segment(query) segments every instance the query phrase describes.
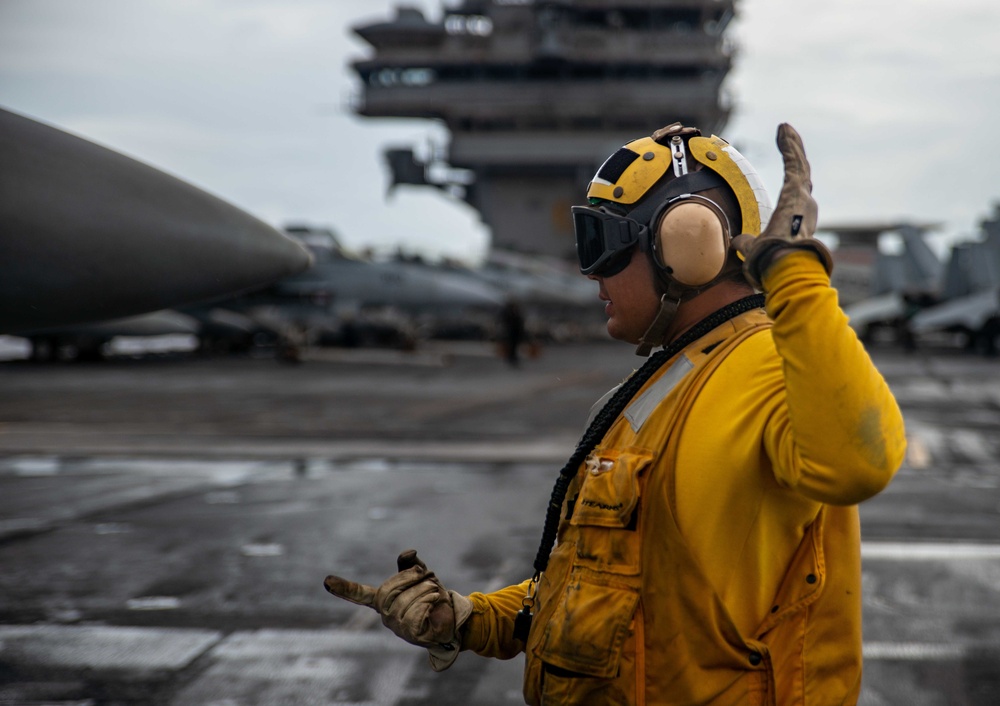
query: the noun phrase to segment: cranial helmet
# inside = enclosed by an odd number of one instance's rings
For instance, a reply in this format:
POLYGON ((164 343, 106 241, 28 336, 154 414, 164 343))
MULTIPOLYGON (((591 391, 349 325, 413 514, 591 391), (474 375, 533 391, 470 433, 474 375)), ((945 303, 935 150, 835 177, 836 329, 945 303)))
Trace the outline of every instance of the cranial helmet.
POLYGON ((689 299, 737 269, 739 261, 730 256, 730 239, 742 233, 759 236, 773 210, 760 178, 746 159, 730 144, 718 136, 705 137, 696 129, 674 123, 647 137, 629 142, 605 160, 586 191, 590 205, 572 208, 581 273, 610 277, 625 268, 636 245, 651 258, 662 295, 660 316, 643 339, 639 353, 647 356, 651 346, 663 344, 662 337, 680 302, 689 299))

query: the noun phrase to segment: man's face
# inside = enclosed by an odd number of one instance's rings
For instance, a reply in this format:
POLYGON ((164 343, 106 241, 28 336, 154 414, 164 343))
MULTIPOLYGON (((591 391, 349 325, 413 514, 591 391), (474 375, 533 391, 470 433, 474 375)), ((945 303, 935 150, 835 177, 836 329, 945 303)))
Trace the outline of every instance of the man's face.
POLYGON ((648 258, 635 247, 629 263, 620 273, 607 277, 589 274, 588 278, 598 282, 600 299, 607 302, 605 310, 608 317, 607 328, 609 335, 613 338, 635 344, 639 341, 654 319, 659 309, 660 298, 655 285, 652 265, 648 258))

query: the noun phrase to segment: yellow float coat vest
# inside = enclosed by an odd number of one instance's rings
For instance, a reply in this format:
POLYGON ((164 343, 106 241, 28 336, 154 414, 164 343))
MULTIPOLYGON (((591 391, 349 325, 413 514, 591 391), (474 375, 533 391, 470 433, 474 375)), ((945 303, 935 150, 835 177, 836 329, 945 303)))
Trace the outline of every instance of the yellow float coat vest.
POLYGON ((462 647, 499 658, 526 651, 524 695, 531 706, 655 704, 819 704, 857 702, 861 671, 860 536, 856 503, 878 491, 892 478, 905 450, 901 417, 889 391, 848 328, 820 266, 812 267, 805 254, 786 257, 769 277, 768 316, 761 311, 746 313, 706 335, 665 365, 642 388, 578 471, 567 494, 556 547, 538 586, 535 616, 526 646, 511 638, 512 621, 526 590, 525 583, 490 594, 472 594, 473 610, 462 647))

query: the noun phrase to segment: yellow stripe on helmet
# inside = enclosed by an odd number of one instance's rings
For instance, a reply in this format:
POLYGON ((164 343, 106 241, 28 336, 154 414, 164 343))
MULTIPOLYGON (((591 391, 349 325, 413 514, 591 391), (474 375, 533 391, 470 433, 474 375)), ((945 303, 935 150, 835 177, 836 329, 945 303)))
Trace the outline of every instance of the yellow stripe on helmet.
POLYGON ((646 192, 658 182, 671 167, 672 161, 671 151, 669 147, 658 143, 649 136, 627 143, 624 147, 634 152, 639 156, 625 170, 614 184, 596 177, 588 187, 587 195, 589 199, 595 198, 630 205, 641 199, 646 192))
POLYGON ((773 210, 769 198, 761 180, 752 166, 735 148, 722 138, 714 135, 710 137, 691 137, 687 147, 698 162, 721 176, 734 192, 740 207, 742 219, 741 233, 758 236, 767 224, 773 210))

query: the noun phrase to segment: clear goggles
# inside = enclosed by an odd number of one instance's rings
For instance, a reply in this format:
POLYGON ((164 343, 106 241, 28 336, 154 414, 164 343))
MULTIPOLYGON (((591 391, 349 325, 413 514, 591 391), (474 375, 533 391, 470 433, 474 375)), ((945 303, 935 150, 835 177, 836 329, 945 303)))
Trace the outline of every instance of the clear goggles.
POLYGON ((634 220, 610 212, 601 207, 581 206, 572 206, 571 210, 576 240, 576 248, 582 274, 606 277, 618 274, 629 264, 631 257, 631 249, 645 237, 646 227, 634 220))

